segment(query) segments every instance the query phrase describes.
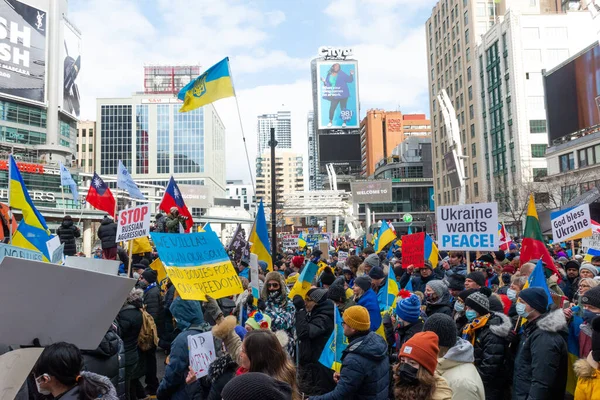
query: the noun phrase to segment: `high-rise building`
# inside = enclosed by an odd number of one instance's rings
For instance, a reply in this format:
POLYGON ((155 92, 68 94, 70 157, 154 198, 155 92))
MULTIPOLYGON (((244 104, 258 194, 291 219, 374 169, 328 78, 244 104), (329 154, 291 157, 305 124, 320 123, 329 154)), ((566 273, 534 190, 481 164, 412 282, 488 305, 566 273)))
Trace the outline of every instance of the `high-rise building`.
POLYGON ((93 173, 95 170, 95 166, 94 162, 95 158, 95 144, 94 139, 96 128, 96 122, 87 120, 85 121, 80 121, 77 125, 78 132, 77 136, 76 159, 77 165, 84 173, 93 173))
POLYGON ((317 135, 317 130, 315 129, 314 112, 310 110, 307 115, 307 127, 308 145, 309 187, 310 191, 320 190, 322 187, 322 175, 320 174, 317 135))
POLYGON ((212 104, 184 113, 179 112, 182 103, 170 94, 135 94, 128 98, 97 99, 97 127, 95 143, 96 154, 95 165, 100 167, 95 170, 101 175, 116 175, 119 160, 121 160, 135 181, 165 186, 173 175, 179 184, 200 185, 209 186, 212 197, 223 197, 226 189, 225 128, 215 108, 212 104))
POLYGON ((256 199, 254 195, 254 191, 253 187, 251 183, 246 183, 242 180, 227 180, 226 185, 226 194, 227 198, 232 199, 237 199, 241 200, 242 206, 247 210, 256 203, 256 199))
POLYGON ((481 35, 485 34, 496 22, 497 17, 504 14, 509 8, 530 14, 555 13, 560 11, 560 4, 554 0, 534 0, 530 1, 516 0, 440 0, 433 8, 431 16, 426 22, 427 52, 430 111, 432 126, 435 199, 437 205, 456 204, 459 200, 459 189, 451 187, 444 161, 444 155, 451 151, 451 136, 445 129, 443 116, 437 97, 441 90, 446 91, 455 109, 459 127, 463 155, 469 157, 465 162, 464 176, 468 177, 465 187, 465 198, 468 203, 483 201, 485 197, 482 186, 482 174, 473 172, 473 164, 481 165, 483 160, 481 152, 474 155, 471 150, 480 148, 484 133, 479 130, 478 121, 483 111, 478 108, 476 97, 477 91, 476 60, 476 47, 481 35))
POLYGON ((260 155, 265 149, 269 149, 270 133, 270 129, 275 127, 275 136, 277 143, 277 148, 284 149, 290 149, 292 145, 291 136, 291 111, 278 111, 277 114, 264 114, 257 117, 257 134, 258 138, 257 149, 257 154, 260 155))
POLYGON ((543 71, 551 69, 583 49, 595 39, 595 31, 590 12, 572 12, 557 14, 522 14, 511 9, 483 37, 475 52, 476 66, 477 92, 468 92, 469 100, 475 97, 477 109, 483 110, 477 128, 482 134, 479 148, 474 145, 466 150, 471 157, 470 161, 473 178, 483 177, 480 184, 482 200, 498 202, 500 217, 508 226, 514 225, 514 232, 520 231, 520 220, 527 203, 529 193, 538 191, 540 180, 547 175, 546 149, 549 141, 544 96, 543 71), (476 161, 477 152, 484 154, 480 161, 476 161))
POLYGON ((399 111, 369 110, 360 125, 361 155, 362 177, 371 177, 375 172, 377 163, 383 158, 389 157, 394 149, 408 137, 413 136, 429 137, 431 134, 431 129, 430 122, 424 114, 403 114, 399 111))
MULTIPOLYGON (((275 169, 276 189, 277 202, 282 204, 286 194, 304 190, 303 159, 302 155, 290 150, 280 149, 276 149, 275 169)), ((271 156, 270 149, 266 149, 256 160, 256 173, 257 177, 256 184, 256 200, 262 200, 265 204, 270 205, 272 192, 271 191, 271 156)))

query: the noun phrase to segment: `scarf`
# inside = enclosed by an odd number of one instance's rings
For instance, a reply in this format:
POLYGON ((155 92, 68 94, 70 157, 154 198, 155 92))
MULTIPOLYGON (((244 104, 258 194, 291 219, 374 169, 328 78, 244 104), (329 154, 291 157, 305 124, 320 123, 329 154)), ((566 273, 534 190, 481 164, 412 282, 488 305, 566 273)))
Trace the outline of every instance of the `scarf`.
POLYGON ((491 314, 487 314, 475 319, 464 327, 463 330, 462 338, 469 341, 473 346, 475 342, 475 332, 480 328, 486 325, 491 314))
POLYGON ((155 281, 154 283, 153 283, 149 285, 144 289, 144 293, 145 293, 152 288, 158 285, 157 284, 155 281))

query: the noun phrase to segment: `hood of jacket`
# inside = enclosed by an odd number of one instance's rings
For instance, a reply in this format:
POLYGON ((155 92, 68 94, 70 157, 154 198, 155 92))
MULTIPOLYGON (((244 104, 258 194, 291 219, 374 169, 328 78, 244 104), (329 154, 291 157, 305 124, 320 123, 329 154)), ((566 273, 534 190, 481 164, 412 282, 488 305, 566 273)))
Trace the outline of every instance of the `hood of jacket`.
POLYGON ((355 339, 349 344, 347 349, 343 351, 348 354, 357 354, 376 361, 385 359, 388 355, 387 350, 387 344, 383 338, 374 332, 369 332, 368 334, 359 338, 355 339))
POLYGON ((278 304, 285 305, 287 301, 287 297, 288 291, 285 281, 284 276, 278 272, 274 271, 268 273, 265 277, 264 284, 261 293, 261 298, 265 301, 269 299, 269 294, 267 286, 267 282, 273 280, 279 282, 281 292, 276 301, 278 304))
POLYGON ((510 318, 503 313, 493 312, 490 317, 488 321, 488 325, 491 332, 500 337, 503 338, 507 337, 512 328, 512 324, 510 318))
POLYGON ((457 364, 468 363, 474 362, 474 349, 471 343, 466 340, 461 338, 457 338, 456 344, 451 348, 447 352, 442 359, 439 359, 438 366, 442 369, 447 369, 457 364))
POLYGON ((71 220, 63 220, 61 224, 61 227, 65 228, 69 228, 73 226, 73 221, 71 220))
POLYGON ((110 224, 114 222, 112 219, 105 216, 102 221, 101 224, 102 225, 106 225, 110 224))
POLYGON ((564 314, 561 308, 556 310, 548 312, 547 314, 539 318, 536 322, 537 327, 542 330, 549 332, 559 333, 567 328, 567 322, 564 314))
POLYGON ((106 333, 98 347, 94 350, 82 350, 82 353, 94 356, 96 357, 109 358, 117 354, 119 350, 119 342, 120 338, 116 333, 111 330, 106 333))
POLYGON ((178 297, 178 298, 174 300, 169 309, 175 319, 180 330, 185 331, 192 325, 201 325, 204 321, 203 313, 201 305, 199 301, 191 300, 184 300, 178 297))
POLYGON ((590 353, 586 359, 582 359, 578 360, 573 364, 573 368, 575 373, 578 378, 596 378, 600 377, 600 371, 598 371, 598 363, 593 360, 590 353))
MULTIPOLYGON (((119 400, 115 389, 109 378, 92 372, 82 371, 81 376, 85 379, 97 385, 102 384, 109 388, 109 391, 101 396, 100 399, 107 400, 119 400)), ((77 385, 64 395, 60 398, 71 399, 79 399, 79 385, 77 385)))

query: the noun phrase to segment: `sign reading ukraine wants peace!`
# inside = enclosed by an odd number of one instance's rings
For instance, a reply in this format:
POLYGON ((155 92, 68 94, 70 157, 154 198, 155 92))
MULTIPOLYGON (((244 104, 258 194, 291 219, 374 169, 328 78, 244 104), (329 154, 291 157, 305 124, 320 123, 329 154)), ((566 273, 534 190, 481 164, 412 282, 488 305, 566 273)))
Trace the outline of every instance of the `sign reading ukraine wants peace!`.
POLYGON ((167 275, 175 286, 181 298, 185 300, 197 300, 206 301, 206 294, 216 299, 243 293, 243 287, 236 270, 232 264, 225 250, 214 232, 201 232, 186 234, 160 233, 151 233, 151 237, 157 249, 160 259, 164 265, 167 275))
POLYGON ((577 207, 573 207, 562 210, 551 212, 551 221, 553 237, 553 242, 560 242, 593 236, 592 227, 590 216, 589 204, 584 204, 577 207))
POLYGON ((474 204, 455 206, 443 206, 437 207, 436 211, 438 230, 438 246, 439 250, 459 250, 459 251, 470 250, 496 251, 499 247, 498 236, 498 214, 497 203, 480 203, 474 204))

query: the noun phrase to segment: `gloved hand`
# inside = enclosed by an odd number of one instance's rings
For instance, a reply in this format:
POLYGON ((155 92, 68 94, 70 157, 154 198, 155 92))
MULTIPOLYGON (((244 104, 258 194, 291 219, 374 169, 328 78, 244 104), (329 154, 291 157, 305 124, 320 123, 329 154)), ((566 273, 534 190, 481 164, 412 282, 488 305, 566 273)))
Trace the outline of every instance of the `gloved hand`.
POLYGON ((519 339, 519 336, 516 330, 510 330, 508 334, 506 339, 509 343, 514 344, 512 343, 517 343, 519 339))
POLYGON ((266 303, 263 299, 259 299, 257 305, 259 310, 261 311, 265 311, 266 309, 266 303))
POLYGON ((205 303, 205 309, 209 315, 213 318, 214 321, 218 321, 219 317, 223 315, 222 311, 220 307, 215 299, 207 295, 206 297, 207 301, 205 303))
POLYGON ((293 299, 293 303, 297 311, 298 310, 305 308, 305 302, 301 295, 295 295, 293 299))

